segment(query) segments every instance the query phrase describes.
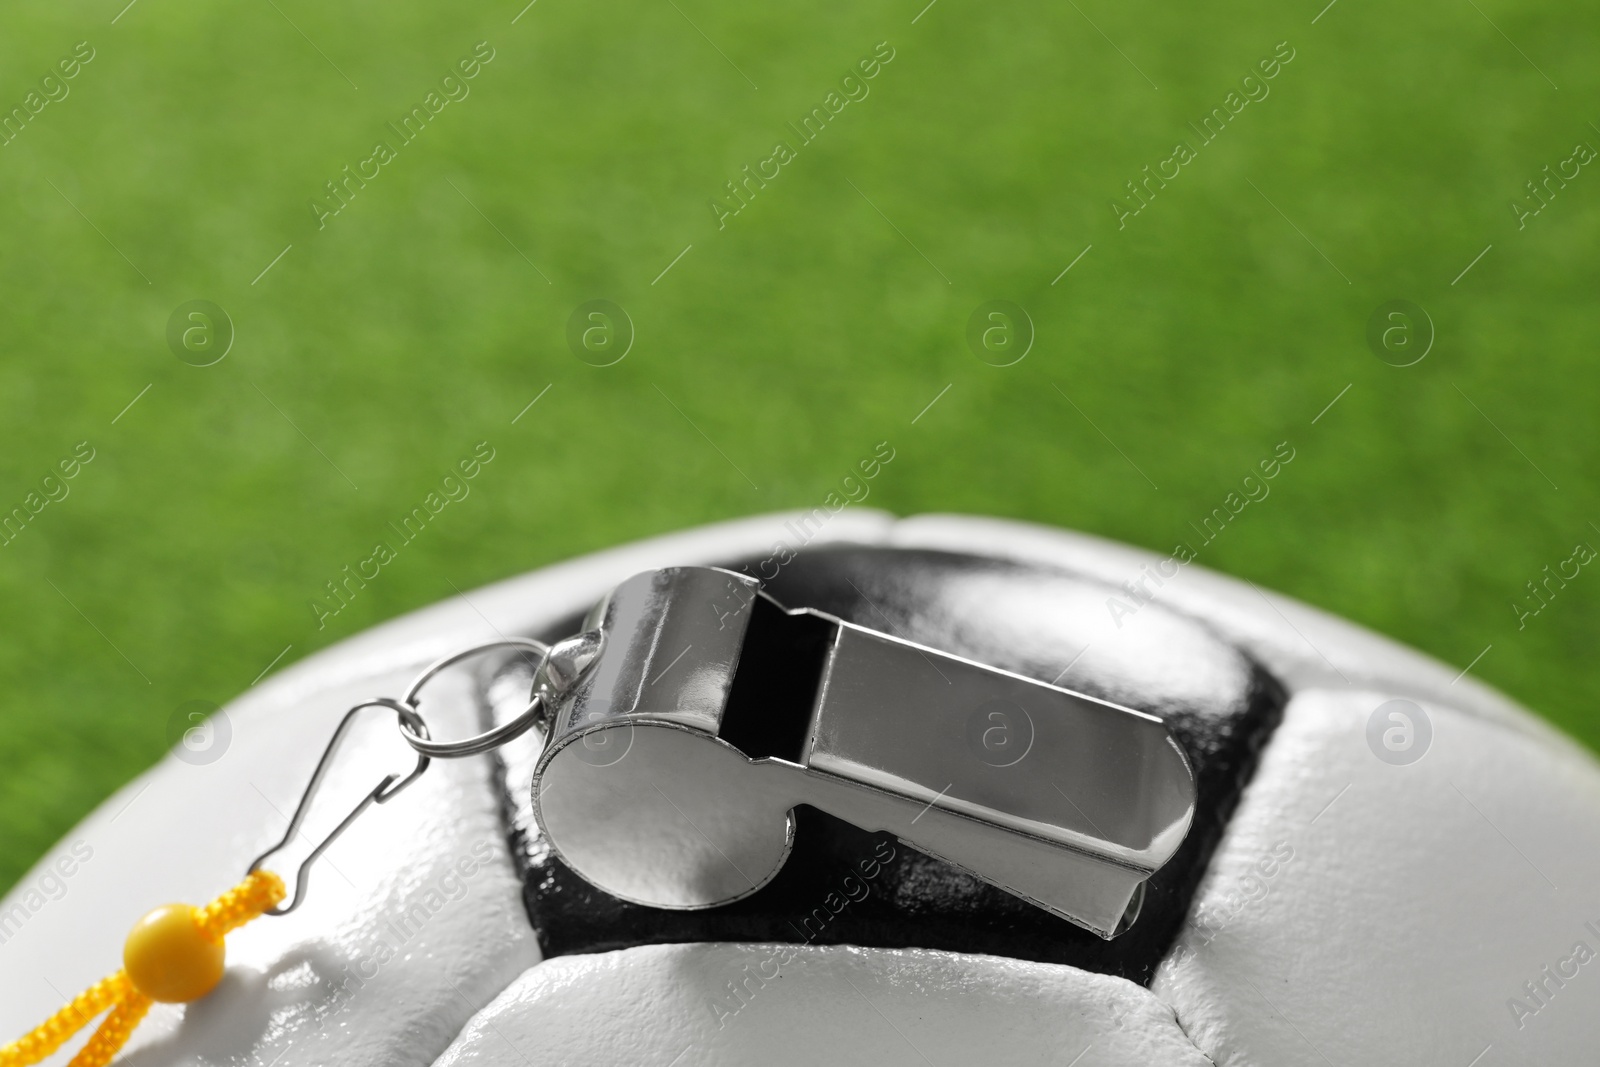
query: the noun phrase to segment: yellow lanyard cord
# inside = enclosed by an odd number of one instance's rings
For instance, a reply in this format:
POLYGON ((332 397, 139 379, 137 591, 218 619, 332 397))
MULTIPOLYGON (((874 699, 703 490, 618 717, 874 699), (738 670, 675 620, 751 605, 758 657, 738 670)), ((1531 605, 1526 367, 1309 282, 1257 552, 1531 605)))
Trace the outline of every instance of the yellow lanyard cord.
POLYGON ((172 904, 149 913, 135 927, 124 948, 124 968, 96 983, 27 1035, 0 1050, 0 1067, 28 1067, 49 1056, 104 1009, 112 1009, 74 1059, 68 1067, 105 1067, 126 1042, 154 1001, 181 1002, 195 1000, 209 992, 222 975, 224 935, 278 905, 287 895, 282 879, 270 871, 258 870, 203 908, 172 904))

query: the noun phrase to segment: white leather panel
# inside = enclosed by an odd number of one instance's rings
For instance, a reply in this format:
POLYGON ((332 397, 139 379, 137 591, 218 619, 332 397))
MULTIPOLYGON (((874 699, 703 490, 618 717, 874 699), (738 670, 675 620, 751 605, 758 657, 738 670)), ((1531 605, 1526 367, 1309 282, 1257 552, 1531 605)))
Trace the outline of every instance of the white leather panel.
POLYGON ((712 943, 645 947, 600 954, 559 957, 531 970, 477 1016, 439 1062, 439 1067, 525 1067, 526 1063, 587 1067, 813 1067, 818 1064, 982 1065, 990 1067, 1207 1067, 1208 1062, 1180 1031, 1169 1008, 1134 983, 1061 966, 935 951, 712 943))
MULTIPOLYGON (((216 992, 189 1008, 157 1004, 129 1044, 129 1066, 269 1062, 285 1067, 329 1064, 424 1064, 437 1055, 479 1003, 539 958, 506 849, 487 764, 470 761, 438 764, 387 804, 370 808, 313 868, 304 904, 287 917, 263 916, 228 937, 228 971, 216 992)), ((402 691, 412 672, 388 672, 288 700, 272 687, 252 691, 226 709, 231 737, 220 760, 199 766, 170 757, 118 793, 76 828, 0 904, 12 933, 0 951, 0 1031, 9 1041, 41 1021, 79 990, 120 967, 122 941, 140 914, 165 902, 203 903, 241 879, 249 862, 281 836, 311 770, 344 709, 361 698, 402 691)), ((372 709, 348 736, 308 819, 305 838, 270 867, 291 882, 298 859, 384 775, 415 766, 388 710, 372 709)), ((429 714, 439 732, 473 729, 466 687, 458 678, 429 714)), ((50 1062, 64 1063, 80 1036, 50 1062)))
POLYGON ((1175 953, 1161 966, 1152 990, 1173 1005, 1190 1036, 1219 1064, 1267 1067, 1337 1063, 1424 1065, 1578 1064, 1596 1062, 1600 1034, 1600 766, 1572 744, 1543 741, 1440 705, 1423 702, 1433 736, 1421 759, 1403 766, 1381 760, 1367 740, 1368 719, 1389 693, 1312 691, 1294 698, 1212 862, 1175 953))

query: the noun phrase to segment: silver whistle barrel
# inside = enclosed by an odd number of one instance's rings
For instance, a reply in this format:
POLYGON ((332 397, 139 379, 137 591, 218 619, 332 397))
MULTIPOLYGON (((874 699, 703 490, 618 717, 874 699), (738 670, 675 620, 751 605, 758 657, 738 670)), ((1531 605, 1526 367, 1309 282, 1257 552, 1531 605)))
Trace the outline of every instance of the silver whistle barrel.
POLYGON ((1194 782, 1186 757, 1158 718, 810 611, 787 611, 745 576, 710 568, 673 568, 638 575, 619 586, 589 617, 586 648, 599 648, 557 708, 535 780, 535 810, 553 848, 583 877, 617 896, 661 907, 706 907, 748 895, 777 874, 793 842, 793 806, 806 803, 867 830, 881 830, 1106 938, 1125 930, 1137 913, 1144 881, 1178 850, 1194 813, 1194 782))

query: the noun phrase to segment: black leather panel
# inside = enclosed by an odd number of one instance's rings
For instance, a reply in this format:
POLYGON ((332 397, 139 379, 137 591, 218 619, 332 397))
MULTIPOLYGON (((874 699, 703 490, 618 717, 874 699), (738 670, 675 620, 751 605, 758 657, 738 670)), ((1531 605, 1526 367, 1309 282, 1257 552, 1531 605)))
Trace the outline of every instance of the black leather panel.
MULTIPOLYGON (((765 888, 734 904, 693 912, 659 910, 623 902, 589 886, 541 844, 525 808, 531 761, 511 753, 503 763, 514 853, 523 859, 526 905, 547 956, 648 944, 702 941, 775 941, 946 949, 1069 964, 1147 984, 1187 915, 1188 904, 1264 744, 1280 720, 1287 694, 1263 669, 1190 618, 1181 617, 1154 601, 1069 573, 969 555, 875 547, 838 546, 801 553, 764 584, 787 607, 815 607, 852 622, 1160 715, 1188 753, 1197 777, 1197 813, 1189 835, 1174 859, 1150 879, 1143 913, 1130 931, 1109 943, 883 834, 870 834, 814 809, 800 808, 794 849, 782 872, 765 888)), ((749 562, 745 572, 766 578, 749 562)))

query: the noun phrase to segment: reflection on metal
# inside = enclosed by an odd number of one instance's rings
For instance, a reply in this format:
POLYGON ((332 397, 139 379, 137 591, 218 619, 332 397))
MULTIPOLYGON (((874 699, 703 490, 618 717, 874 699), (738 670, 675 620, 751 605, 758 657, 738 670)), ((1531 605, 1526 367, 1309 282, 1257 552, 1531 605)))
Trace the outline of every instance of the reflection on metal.
POLYGON ((574 676, 543 688, 554 704, 546 744, 535 774, 533 808, 553 848, 582 877, 619 898, 662 908, 701 908, 738 900, 765 885, 782 866, 793 842, 795 805, 808 804, 867 830, 881 830, 1108 939, 1136 918, 1145 880, 1175 854, 1194 812, 1194 781, 1186 757, 1158 718, 806 610, 786 611, 746 576, 710 568, 684 567, 645 572, 619 585, 586 621, 574 676))

